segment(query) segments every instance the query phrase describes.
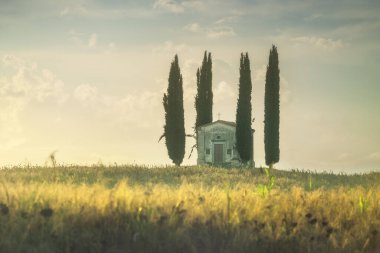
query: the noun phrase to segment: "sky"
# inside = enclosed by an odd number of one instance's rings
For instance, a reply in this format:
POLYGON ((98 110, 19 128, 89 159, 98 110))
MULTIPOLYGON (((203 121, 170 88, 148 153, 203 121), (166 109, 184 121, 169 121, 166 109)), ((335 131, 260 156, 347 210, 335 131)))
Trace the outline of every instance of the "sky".
MULTIPOLYGON (((213 67, 214 119, 235 121, 239 73, 239 57, 242 52, 248 52, 251 62, 253 88, 252 99, 255 135, 255 160, 257 167, 265 164, 263 133, 265 73, 270 49, 273 44, 278 47, 280 76, 280 161, 275 167, 281 169, 293 169, 340 172, 355 172, 380 171, 380 2, 376 0, 305 0, 236 0, 149 0, 140 1, 116 0, 105 1, 95 0, 0 0, 0 166, 27 165, 43 165, 53 151, 59 164, 134 164, 157 165, 171 164, 164 142, 157 142, 163 132, 164 118, 162 98, 167 86, 170 64, 177 53, 183 78, 186 133, 192 133, 195 120, 194 98, 196 93, 196 69, 200 67, 205 49, 212 53, 213 67)), ((187 138, 184 165, 196 164, 196 154, 187 159, 195 140, 187 138)))

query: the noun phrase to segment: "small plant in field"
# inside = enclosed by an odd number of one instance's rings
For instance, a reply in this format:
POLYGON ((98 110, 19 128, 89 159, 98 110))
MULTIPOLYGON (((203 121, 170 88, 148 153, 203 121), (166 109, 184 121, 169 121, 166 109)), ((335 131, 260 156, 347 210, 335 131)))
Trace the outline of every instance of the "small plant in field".
POLYGON ((309 175, 308 182, 309 187, 309 191, 312 191, 313 185, 313 183, 311 175, 309 175))
POLYGON ((268 187, 269 191, 271 191, 275 184, 275 179, 276 179, 272 174, 271 176, 270 171, 267 167, 265 170, 265 171, 268 181, 268 187))
POLYGON ((231 214, 230 216, 231 210, 231 198, 229 192, 227 192, 227 223, 230 223, 230 218, 231 214))
POLYGON ((224 190, 226 194, 226 198, 227 202, 226 207, 226 223, 229 224, 230 222, 231 203, 231 199, 230 194, 231 188, 230 184, 225 183, 224 186, 224 190))
POLYGON ((52 167, 55 168, 57 164, 56 157, 55 158, 57 151, 58 150, 56 150, 52 152, 49 156, 45 163, 45 166, 48 166, 49 163, 51 163, 52 167))
POLYGON ((361 196, 359 198, 359 204, 358 202, 360 213, 362 213, 362 214, 366 212, 369 206, 368 199, 365 198, 361 196))
POLYGON ((267 168, 265 168, 265 172, 267 180, 267 184, 266 185, 260 184, 257 187, 257 192, 258 192, 260 196, 265 197, 268 195, 273 188, 275 184, 275 180, 276 180, 275 176, 274 176, 270 174, 270 170, 267 168))
POLYGON ((260 196, 262 197, 266 197, 268 194, 269 193, 268 190, 267 186, 262 184, 259 184, 257 187, 257 191, 260 196))

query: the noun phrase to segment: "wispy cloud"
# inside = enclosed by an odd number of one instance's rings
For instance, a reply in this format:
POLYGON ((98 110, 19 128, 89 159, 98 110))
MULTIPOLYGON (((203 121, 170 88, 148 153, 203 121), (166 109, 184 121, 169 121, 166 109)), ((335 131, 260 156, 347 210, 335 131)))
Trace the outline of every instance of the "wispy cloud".
POLYGON ((192 0, 185 1, 165 0, 156 0, 153 6, 154 8, 158 8, 166 10, 170 12, 177 13, 181 13, 188 9, 199 10, 203 8, 203 3, 202 1, 192 0))
POLYGON ((233 28, 228 26, 218 26, 207 30, 207 36, 210 38, 217 38, 226 37, 235 36, 236 34, 233 28))
POLYGON ((267 66, 266 65, 262 65, 258 68, 254 68, 253 71, 253 81, 256 82, 265 82, 267 66))
POLYGON ((317 48, 327 50, 334 50, 339 49, 345 46, 345 44, 339 39, 334 39, 321 37, 307 36, 302 36, 300 37, 296 37, 291 40, 297 44, 303 44, 310 45, 317 48))
POLYGON ((4 97, 13 97, 22 98, 26 100, 35 100, 39 102, 43 102, 50 97, 58 98, 62 102, 66 99, 66 95, 63 90, 64 85, 63 81, 59 79, 48 69, 40 69, 36 64, 11 55, 4 56, 2 61, 3 65, 13 70, 14 75, 9 77, 3 77, 1 80, 0 91, 0 95, 4 97))
POLYGON ((187 25, 183 28, 186 30, 192 32, 196 32, 201 31, 201 28, 199 24, 197 23, 191 23, 187 25))
POLYGON ((188 1, 183 1, 181 4, 187 9, 200 10, 204 9, 205 5, 204 2, 206 1, 194 0, 186 0, 188 1))
POLYGON ((95 48, 97 44, 97 35, 98 34, 94 33, 90 35, 88 42, 88 46, 91 48, 95 48))
POLYGON ((92 50, 97 49, 104 52, 109 53, 115 50, 116 46, 114 42, 111 41, 107 42, 101 41, 100 42, 98 33, 89 33, 79 32, 73 29, 71 29, 68 33, 68 39, 69 41, 77 46, 82 49, 85 50, 91 49, 92 50))
POLYGON ((108 53, 108 54, 112 52, 116 49, 117 49, 117 48, 114 42, 110 42, 109 44, 108 42, 108 45, 106 49, 106 53, 108 53))
POLYGON ((332 32, 335 36, 347 38, 362 39, 375 38, 379 38, 380 34, 379 32, 380 28, 380 20, 376 20, 378 21, 370 21, 362 22, 348 23, 342 26, 336 27, 332 32))
POLYGON ((111 6, 98 5, 93 2, 85 5, 81 4, 77 4, 64 7, 59 13, 61 18, 70 18, 74 17, 79 18, 102 19, 112 19, 135 18, 148 18, 153 16, 153 10, 148 8, 138 7, 139 8, 134 7, 132 8, 127 6, 123 6, 116 8, 111 6))
MULTIPOLYGON (((22 132, 23 128, 22 124, 20 122, 20 115, 23 111, 27 103, 23 100, 11 97, 0 96, 1 111, 0 112, 0 149, 4 149, 7 150, 17 146, 25 141, 24 138, 20 137, 20 133, 22 132)), ((0 86, 4 85, 0 78, 0 86)))
POLYGON ((280 73, 280 87, 281 85, 280 92, 280 101, 282 105, 286 105, 290 103, 292 100, 292 95, 291 91, 289 87, 289 83, 286 78, 282 75, 280 73))
POLYGON ((72 29, 68 32, 69 40, 77 44, 83 44, 83 39, 81 38, 85 35, 82 33, 80 33, 73 29, 72 29))
POLYGON ((225 24, 234 23, 238 21, 240 15, 229 15, 231 16, 226 16, 219 19, 214 23, 218 25, 225 24))
POLYGON ((316 13, 312 14, 306 17, 305 20, 310 21, 316 20, 319 19, 323 17, 323 15, 319 13, 316 13))
POLYGON ((154 4, 154 8, 162 8, 167 10, 171 12, 178 13, 184 12, 185 8, 184 6, 177 2, 172 0, 157 0, 154 4))
POLYGON ((225 81, 221 81, 214 86, 216 86, 213 90, 215 101, 216 102, 221 102, 226 101, 226 99, 230 100, 234 99, 237 95, 236 92, 237 90, 233 88, 231 84, 230 84, 225 81))
MULTIPOLYGON (((280 101, 282 105, 286 105, 290 103, 292 100, 292 94, 290 89, 288 80, 285 78, 283 74, 280 74, 280 101)), ((262 65, 258 68, 253 70, 253 82, 255 86, 257 83, 263 87, 264 87, 266 79, 267 65, 262 65)))
POLYGON ((375 6, 373 6, 366 4, 361 4, 363 5, 358 5, 354 6, 357 8, 350 7, 352 8, 340 8, 330 13, 331 17, 339 20, 364 21, 378 21, 380 20, 379 13, 379 5, 375 6))
POLYGON ((189 46, 183 43, 181 43, 177 44, 169 40, 167 41, 166 41, 162 44, 153 48, 153 52, 156 53, 162 53, 172 55, 183 52, 187 52, 190 50, 189 46))
POLYGON ((7 55, 2 58, 2 68, 10 70, 10 74, 0 77, 0 103, 1 107, 0 114, 0 149, 10 149, 20 145, 25 142, 25 139, 19 135, 23 131, 23 127, 20 121, 20 117, 27 107, 32 103, 44 103, 48 102, 51 106, 64 103, 68 97, 64 90, 64 83, 59 79, 49 69, 40 69, 37 64, 25 60, 11 55, 7 55))
POLYGON ((89 84, 80 84, 74 91, 74 98, 81 102, 85 105, 90 105, 97 102, 98 98, 98 91, 97 87, 93 86, 89 84))
POLYGON ((161 105, 162 95, 161 91, 154 92, 145 90, 139 92, 131 93, 121 97, 113 96, 100 92, 96 86, 89 84, 81 84, 74 90, 73 97, 84 106, 93 110, 95 114, 108 119, 113 119, 115 123, 123 124, 127 122, 140 127, 152 127, 152 118, 157 118, 156 108, 161 105))
POLYGON ((368 155, 367 154, 366 160, 375 161, 380 161, 380 151, 377 151, 373 152, 368 155))
POLYGON ((340 153, 337 158, 339 159, 337 160, 346 160, 351 158, 353 156, 349 153, 343 152, 344 153, 340 153))
POLYGON ((84 6, 80 5, 77 5, 73 6, 69 6, 64 8, 60 13, 60 14, 62 17, 67 16, 72 16, 70 15, 79 16, 86 16, 91 14, 84 6))
POLYGON ((217 39, 222 37, 226 37, 235 36, 236 34, 234 30, 231 26, 223 25, 213 25, 209 27, 202 27, 200 24, 196 23, 191 23, 187 25, 183 28, 183 29, 190 32, 203 34, 207 36, 208 38, 217 39))

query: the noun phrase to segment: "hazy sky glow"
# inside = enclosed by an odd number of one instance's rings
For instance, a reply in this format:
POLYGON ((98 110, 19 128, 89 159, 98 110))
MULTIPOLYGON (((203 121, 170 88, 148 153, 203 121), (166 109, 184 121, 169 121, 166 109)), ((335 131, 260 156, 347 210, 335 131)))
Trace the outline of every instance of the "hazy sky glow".
MULTIPOLYGON (((0 165, 43 164, 51 151, 58 150, 56 157, 59 163, 94 164, 100 160, 104 163, 170 164, 164 143, 156 143, 163 131, 164 115, 161 99, 166 90, 170 63, 177 52, 184 81, 185 119, 187 132, 192 134, 195 119, 194 98, 196 90, 195 73, 201 63, 204 50, 212 51, 213 63, 214 118, 221 112, 221 119, 235 121, 239 59, 241 52, 248 51, 251 61, 253 88, 253 114, 255 118, 255 159, 257 165, 264 165, 263 126, 263 107, 265 73, 271 44, 278 45, 281 75, 281 99, 280 162, 277 167, 284 169, 292 168, 335 171, 380 171, 380 2, 376 0, 307 1, 285 0, 232 1, 222 0, 155 0, 150 1, 42 0, 0 0, 0 165)), ((195 140, 187 139, 187 156, 195 140)), ((185 159, 185 164, 195 164, 195 155, 190 159, 185 159)))

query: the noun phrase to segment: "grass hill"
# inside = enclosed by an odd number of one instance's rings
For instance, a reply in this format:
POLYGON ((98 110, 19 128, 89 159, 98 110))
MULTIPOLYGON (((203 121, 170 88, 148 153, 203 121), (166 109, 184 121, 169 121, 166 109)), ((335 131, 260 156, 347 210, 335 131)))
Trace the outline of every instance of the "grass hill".
POLYGON ((0 252, 176 252, 323 252, 380 252, 380 173, 352 175, 291 171, 267 170, 262 168, 250 169, 228 169, 208 167, 99 166, 90 167, 66 166, 52 168, 40 167, 19 167, 0 170, 0 252))

